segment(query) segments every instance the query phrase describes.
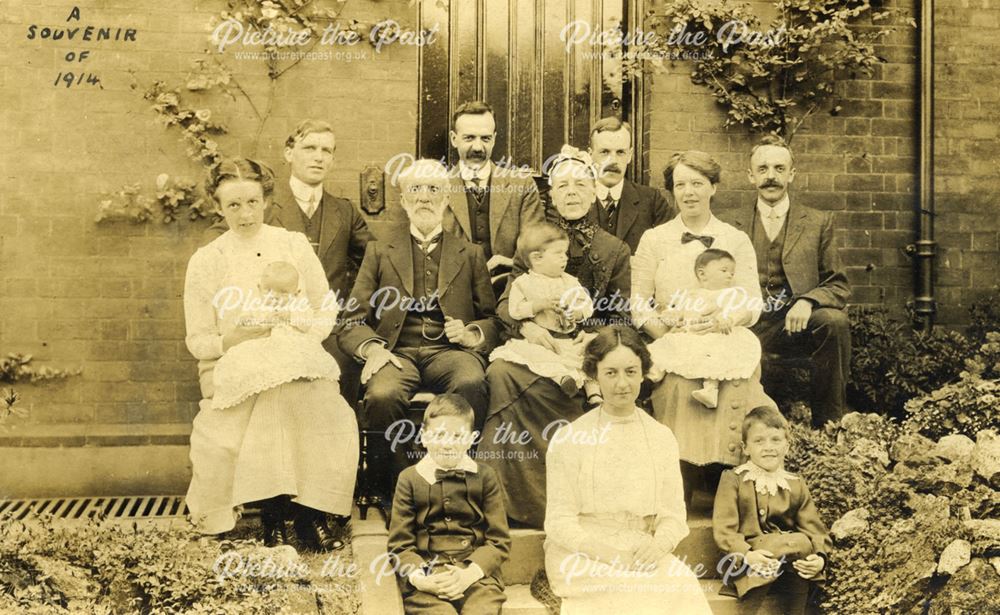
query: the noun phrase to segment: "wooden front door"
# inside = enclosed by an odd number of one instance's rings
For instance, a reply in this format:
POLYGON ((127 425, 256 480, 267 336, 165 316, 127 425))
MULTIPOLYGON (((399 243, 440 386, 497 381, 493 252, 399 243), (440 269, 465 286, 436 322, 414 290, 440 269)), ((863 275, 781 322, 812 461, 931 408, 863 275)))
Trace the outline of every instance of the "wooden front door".
POLYGON ((629 31, 640 1, 636 0, 454 0, 448 2, 422 1, 419 7, 421 28, 438 30, 434 42, 421 48, 419 62, 418 155, 456 162, 456 155, 448 140, 452 112, 463 102, 482 99, 494 108, 497 127, 497 141, 492 155, 495 162, 504 159, 515 165, 528 165, 539 173, 546 158, 558 152, 565 142, 584 149, 589 143, 589 128, 599 118, 616 115, 633 123, 636 154, 631 175, 641 178, 641 98, 637 84, 622 78, 620 50, 591 44, 588 40, 567 45, 566 39, 616 29, 629 31))

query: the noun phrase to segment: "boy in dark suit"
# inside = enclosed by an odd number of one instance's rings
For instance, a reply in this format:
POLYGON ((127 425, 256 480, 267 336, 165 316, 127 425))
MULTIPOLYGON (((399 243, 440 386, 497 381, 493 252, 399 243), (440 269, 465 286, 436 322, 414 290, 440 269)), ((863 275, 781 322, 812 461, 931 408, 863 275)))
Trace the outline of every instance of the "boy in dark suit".
POLYGON ((744 451, 749 458, 748 462, 722 474, 716 495, 713 513, 713 532, 716 543, 727 555, 728 568, 724 573, 722 593, 734 593, 747 602, 741 612, 761 614, 764 600, 769 593, 778 595, 782 603, 781 614, 798 615, 805 613, 810 581, 821 579, 827 556, 832 546, 827 528, 821 519, 804 481, 800 477, 784 471, 784 459, 788 449, 788 423, 776 409, 760 406, 746 415, 742 429, 744 451))
POLYGON ((490 467, 476 462, 466 454, 473 440, 473 410, 467 401, 458 395, 447 394, 436 397, 424 412, 422 439, 429 453, 421 461, 403 471, 396 487, 388 541, 389 551, 398 558, 399 580, 406 614, 436 613, 499 614, 505 598, 500 567, 509 556, 510 538, 498 478, 490 467))

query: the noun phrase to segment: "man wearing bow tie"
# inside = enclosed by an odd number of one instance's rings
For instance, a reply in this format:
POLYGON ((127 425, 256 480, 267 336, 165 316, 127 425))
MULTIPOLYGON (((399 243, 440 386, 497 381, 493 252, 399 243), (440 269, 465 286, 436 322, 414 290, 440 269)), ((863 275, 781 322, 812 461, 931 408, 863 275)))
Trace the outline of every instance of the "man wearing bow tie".
POLYGON ((365 386, 364 415, 368 429, 386 434, 370 442, 369 461, 378 475, 380 496, 391 496, 396 474, 415 460, 408 456, 412 424, 405 421, 410 396, 422 387, 437 393, 457 393, 466 399, 476 411, 476 428, 481 428, 487 401, 487 388, 484 370, 489 352, 496 346, 495 301, 483 249, 455 235, 442 232, 442 216, 447 204, 449 184, 445 167, 433 160, 418 160, 399 175, 401 205, 409 220, 387 230, 383 239, 369 243, 360 271, 337 332, 341 349, 364 365, 360 381, 365 386), (410 436, 390 449, 389 440, 410 432, 410 436))
POLYGON ((805 347, 810 353, 813 361, 811 394, 814 425, 819 426, 830 420, 838 420, 845 411, 846 382, 849 375, 851 348, 849 324, 846 307, 851 291, 834 242, 833 215, 790 202, 788 188, 795 176, 792 152, 779 137, 768 136, 753 148, 750 159, 749 180, 757 188, 758 198, 754 207, 730 214, 727 219, 751 237, 756 252, 761 291, 770 310, 765 310, 754 329, 766 353, 788 354, 805 347))
POLYGON ((522 228, 545 219, 538 191, 534 181, 528 172, 494 164, 491 159, 496 137, 496 125, 491 106, 479 100, 462 104, 454 113, 450 141, 459 156, 458 173, 452 173, 450 197, 443 222, 446 231, 453 232, 482 247, 491 274, 495 275, 511 270, 517 238, 522 228))
POLYGON ((589 215, 592 222, 626 243, 633 255, 644 232, 673 218, 677 212, 672 208, 659 190, 638 184, 626 178, 625 174, 633 156, 631 126, 616 117, 606 117, 594 124, 590 134, 590 152, 597 169, 596 199, 589 215))

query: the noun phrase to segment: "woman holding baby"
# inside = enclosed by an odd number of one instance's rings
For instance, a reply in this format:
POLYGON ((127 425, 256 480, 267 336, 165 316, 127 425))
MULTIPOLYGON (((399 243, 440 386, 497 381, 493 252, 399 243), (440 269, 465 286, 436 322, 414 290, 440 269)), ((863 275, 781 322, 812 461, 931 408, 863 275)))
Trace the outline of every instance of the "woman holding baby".
POLYGON ((696 468, 717 464, 732 466, 740 463, 741 421, 750 408, 775 405, 764 392, 759 381, 760 346, 748 329, 760 316, 761 302, 756 256, 748 235, 712 215, 711 204, 721 178, 721 165, 707 153, 691 150, 673 155, 664 171, 666 187, 673 195, 680 212, 676 218, 644 233, 632 262, 632 312, 634 323, 655 341, 650 346, 654 376, 662 378, 651 394, 655 417, 671 428, 676 436, 685 477, 685 492, 690 496, 696 468))

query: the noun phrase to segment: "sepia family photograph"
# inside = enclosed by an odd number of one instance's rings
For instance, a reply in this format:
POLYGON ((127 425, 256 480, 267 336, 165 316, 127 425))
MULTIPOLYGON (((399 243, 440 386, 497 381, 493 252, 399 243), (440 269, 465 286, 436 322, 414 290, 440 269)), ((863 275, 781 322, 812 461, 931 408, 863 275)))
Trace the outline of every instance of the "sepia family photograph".
POLYGON ((1000 7, 983 0, 185 0, 169 3, 114 0, 0 0, 0 120, 6 144, 0 160, 0 614, 610 615, 950 615, 1000 612, 1000 79, 1000 7))

